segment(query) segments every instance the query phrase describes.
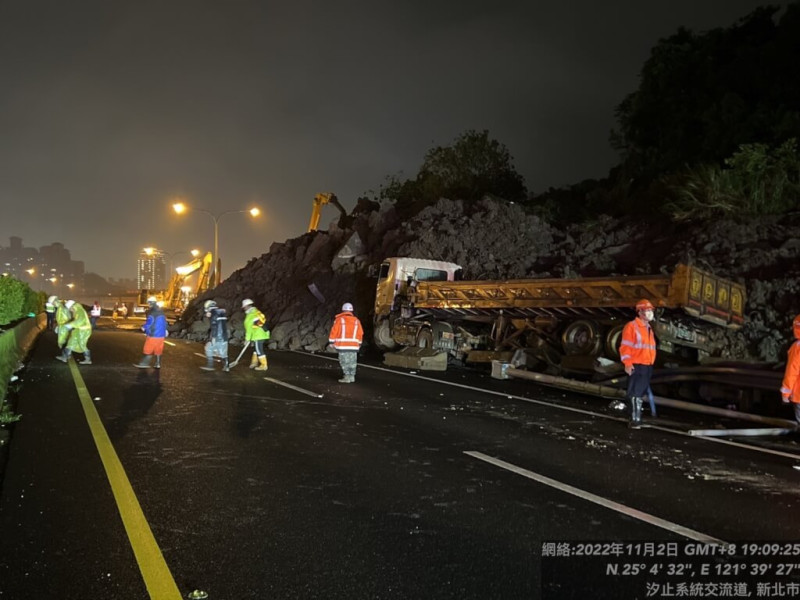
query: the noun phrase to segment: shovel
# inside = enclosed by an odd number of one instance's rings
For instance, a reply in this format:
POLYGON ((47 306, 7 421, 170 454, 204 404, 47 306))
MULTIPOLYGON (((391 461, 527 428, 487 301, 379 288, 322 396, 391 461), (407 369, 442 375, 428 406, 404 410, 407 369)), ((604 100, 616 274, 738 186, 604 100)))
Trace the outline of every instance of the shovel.
POLYGON ((236 359, 229 364, 229 369, 235 367, 238 363, 247 349, 250 345, 250 341, 247 341, 247 342, 243 347, 236 359))

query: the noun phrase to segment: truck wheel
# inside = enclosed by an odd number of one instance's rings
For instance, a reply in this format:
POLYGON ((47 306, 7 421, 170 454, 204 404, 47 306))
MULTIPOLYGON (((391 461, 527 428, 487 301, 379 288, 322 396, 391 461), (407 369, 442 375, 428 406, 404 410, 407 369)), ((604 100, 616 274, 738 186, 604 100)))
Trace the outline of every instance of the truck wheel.
POLYGON ((376 345, 380 350, 385 352, 394 351, 398 346, 392 337, 390 325, 388 319, 383 319, 375 324, 373 338, 376 345))
POLYGON ((578 320, 568 325, 562 335, 562 346, 566 354, 571 355, 587 355, 591 356, 599 354, 602 345, 602 341, 599 327, 594 321, 588 320, 578 320))
POLYGON ((418 333, 416 341, 416 346, 420 348, 433 348, 433 334, 430 329, 424 328, 426 329, 421 329, 418 333))
POLYGON ((610 328, 605 337, 604 348, 605 357, 614 360, 619 360, 620 356, 619 351, 622 334, 625 325, 621 323, 610 328))

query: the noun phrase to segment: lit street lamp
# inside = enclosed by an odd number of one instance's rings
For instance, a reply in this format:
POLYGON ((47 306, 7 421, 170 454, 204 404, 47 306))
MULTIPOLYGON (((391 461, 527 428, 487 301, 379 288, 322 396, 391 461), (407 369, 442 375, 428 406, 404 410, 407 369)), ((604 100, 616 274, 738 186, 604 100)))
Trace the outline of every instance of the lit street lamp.
MULTIPOLYGON (((200 212, 207 214, 212 217, 214 224, 214 256, 213 275, 214 287, 218 286, 221 280, 221 261, 219 255, 219 220, 223 215, 233 213, 248 213, 253 217, 257 217, 260 213, 260 209, 254 207, 248 210, 233 210, 225 211, 216 215, 207 210, 194 208, 191 209, 200 212)), ((172 205, 173 210, 178 214, 182 214, 191 208, 182 202, 177 202, 172 205)))

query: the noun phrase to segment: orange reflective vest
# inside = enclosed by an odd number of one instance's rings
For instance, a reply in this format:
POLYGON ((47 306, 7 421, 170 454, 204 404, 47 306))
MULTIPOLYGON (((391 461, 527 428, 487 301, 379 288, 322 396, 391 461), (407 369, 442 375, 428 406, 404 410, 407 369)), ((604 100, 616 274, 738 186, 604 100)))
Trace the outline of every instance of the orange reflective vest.
POLYGON ((624 365, 629 366, 634 364, 651 365, 655 362, 656 354, 656 344, 653 331, 648 323, 637 317, 637 318, 627 323, 624 328, 622 334, 622 340, 620 346, 620 358, 624 365))
POLYGON ((329 335, 329 342, 338 350, 358 350, 362 344, 363 334, 363 328, 358 318, 354 316, 352 312, 344 312, 336 315, 332 328, 329 335))
POLYGON ((793 343, 788 352, 787 363, 781 389, 781 393, 784 399, 789 399, 795 403, 800 403, 800 338, 793 343))

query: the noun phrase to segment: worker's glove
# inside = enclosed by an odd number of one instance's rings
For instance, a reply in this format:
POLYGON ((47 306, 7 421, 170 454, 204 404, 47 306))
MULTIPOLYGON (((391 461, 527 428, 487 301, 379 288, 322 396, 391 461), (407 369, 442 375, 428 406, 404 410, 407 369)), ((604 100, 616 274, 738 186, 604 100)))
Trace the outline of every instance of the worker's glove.
POLYGON ((782 396, 782 402, 787 404, 791 402, 791 396, 782 396))
POLYGON ((69 324, 67 324, 64 326, 68 331, 73 329, 73 325, 69 324))
POLYGON ((634 369, 633 365, 626 365, 625 367, 625 371, 628 376, 631 376, 633 373, 634 369))
POLYGON ((330 343, 326 346, 325 351, 325 352, 330 353, 334 353, 337 351, 336 350, 333 344, 330 343))

